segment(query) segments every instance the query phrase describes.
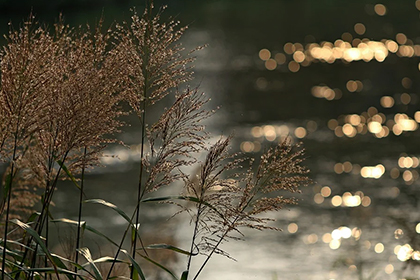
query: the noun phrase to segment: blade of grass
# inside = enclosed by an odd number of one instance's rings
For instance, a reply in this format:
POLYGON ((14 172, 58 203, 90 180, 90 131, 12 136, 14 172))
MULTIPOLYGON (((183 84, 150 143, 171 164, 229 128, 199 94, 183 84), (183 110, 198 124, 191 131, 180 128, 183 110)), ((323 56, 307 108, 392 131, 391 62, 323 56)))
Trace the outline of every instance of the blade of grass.
POLYGON ((24 223, 17 219, 12 219, 11 222, 17 225, 30 234, 37 244, 42 250, 50 261, 53 266, 53 267, 58 278, 58 272, 57 267, 51 254, 45 245, 43 241, 37 232, 28 225, 29 224, 24 223))
POLYGON ((174 273, 169 270, 169 269, 153 260, 146 256, 141 254, 138 254, 146 260, 155 265, 156 266, 157 266, 165 271, 173 277, 173 279, 178 280, 179 280, 175 275, 174 273))
MULTIPOLYGON (((104 234, 100 232, 94 228, 90 226, 84 221, 81 225, 81 227, 85 230, 87 230, 95 234, 104 238, 112 244, 118 247, 118 244, 104 234)), ((53 222, 60 222, 70 224, 76 226, 78 226, 78 222, 70 219, 62 218, 61 219, 57 219, 50 221, 53 222)))
MULTIPOLYGON (((146 279, 140 266, 132 257, 126 250, 121 250, 129 259, 132 265, 133 271, 133 272, 137 272, 136 273, 142 280, 146 280, 146 279)), ((133 277, 134 279, 134 274, 133 277)))
POLYGON ((146 249, 164 249, 171 250, 175 252, 187 255, 192 255, 194 256, 198 254, 199 253, 194 253, 194 254, 185 250, 179 248, 172 245, 166 244, 152 244, 147 246, 146 245, 146 249))
POLYGON ((98 268, 94 262, 91 255, 90 251, 88 248, 84 247, 85 248, 80 248, 78 251, 88 262, 93 270, 94 273, 96 277, 94 278, 97 280, 103 280, 102 274, 100 272, 98 268))

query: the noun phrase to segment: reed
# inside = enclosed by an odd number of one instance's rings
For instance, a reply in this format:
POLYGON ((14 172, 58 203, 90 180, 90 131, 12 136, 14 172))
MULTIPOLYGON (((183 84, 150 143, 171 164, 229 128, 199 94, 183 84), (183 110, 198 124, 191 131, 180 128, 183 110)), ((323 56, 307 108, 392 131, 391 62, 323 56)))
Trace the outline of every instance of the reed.
POLYGON ((148 262, 174 279, 197 279, 208 262, 216 254, 232 257, 221 248, 226 240, 242 240, 242 227, 260 230, 278 230, 264 214, 282 209, 288 205, 298 203, 293 195, 310 182, 308 171, 303 165, 303 149, 288 139, 264 153, 257 164, 241 155, 230 152, 231 136, 223 138, 210 146, 210 136, 205 130, 204 121, 216 112, 206 109, 209 99, 196 88, 185 85, 193 76, 194 52, 202 47, 187 52, 179 42, 188 27, 180 27, 178 22, 172 19, 165 22, 160 19, 166 7, 156 10, 151 1, 140 16, 133 8, 131 20, 106 29, 101 19, 94 28, 87 26, 73 28, 67 25, 61 17, 52 30, 40 24, 31 15, 17 31, 11 28, 1 53, 0 102, 0 159, 9 166, 4 174, 1 210, 2 227, 2 279, 97 279, 125 278, 129 275, 114 269, 115 265, 128 267, 130 279, 147 279, 139 259, 148 262), (86 199, 84 189, 89 188, 84 179, 87 170, 99 164, 103 149, 115 140, 122 125, 121 116, 134 112, 138 118, 140 156, 138 185, 132 187, 137 197, 132 214, 127 214, 116 205, 100 198, 86 199), (190 213, 192 232, 190 248, 183 249, 167 243, 147 244, 142 237, 141 221, 144 217, 140 207, 145 203, 160 207, 155 202, 171 203, 180 207, 180 211, 172 214, 190 213), (95 203, 117 212, 128 224, 117 242, 83 221, 83 203, 95 203), (50 219, 55 193, 61 189, 60 179, 70 179, 80 192, 78 203, 78 220, 50 219), (73 259, 55 254, 48 244, 50 223, 64 223, 77 227, 73 259), (186 256, 186 265, 181 277, 153 258, 149 250, 169 251, 186 256), (90 250, 83 246, 83 231, 89 231, 106 240, 116 253, 94 259, 90 250), (150 113, 163 98, 173 103, 162 111, 159 118, 153 122, 150 113), (207 256, 196 272, 191 272, 191 264, 198 253, 207 256), (159 196, 158 189, 167 188, 173 195, 159 196), (196 177, 185 172, 187 166, 199 171, 196 177), (101 271, 99 264, 108 264, 108 271, 101 271), (176 186, 183 185, 183 193, 178 193, 176 186), (132 111, 124 111, 124 104, 128 104, 132 111), (123 247, 128 238, 130 245, 128 249, 123 247), (82 263, 80 255, 87 261, 82 263), (244 164, 250 166, 244 171, 244 164))

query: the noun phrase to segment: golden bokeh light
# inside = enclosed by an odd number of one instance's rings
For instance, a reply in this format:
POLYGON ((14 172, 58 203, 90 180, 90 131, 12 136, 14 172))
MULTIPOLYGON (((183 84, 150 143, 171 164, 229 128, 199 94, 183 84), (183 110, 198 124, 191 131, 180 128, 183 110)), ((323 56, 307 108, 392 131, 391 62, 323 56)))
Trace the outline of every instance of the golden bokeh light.
POLYGON ((341 245, 341 241, 340 240, 332 239, 330 243, 329 242, 329 247, 334 250, 338 249, 341 245))
POLYGON ((372 121, 368 123, 368 128, 369 132, 374 133, 380 133, 382 130, 382 126, 380 122, 374 121, 372 121))
POLYGON ((399 260, 403 262, 408 260, 411 259, 412 256, 414 251, 410 244, 406 244, 404 245, 399 247, 398 250, 394 250, 394 252, 397 251, 397 255, 396 253, 398 260, 399 260))
POLYGON ((289 233, 293 234, 297 232, 298 230, 298 225, 295 223, 290 223, 287 228, 289 233))
POLYGON ((402 86, 406 89, 410 89, 412 85, 412 80, 410 78, 406 77, 404 77, 401 82, 402 86))
POLYGON ((349 192, 345 192, 342 197, 342 205, 348 207, 356 207, 360 205, 361 203, 361 197, 358 195, 354 195, 354 196, 350 193, 349 192))
POLYGON ((413 181, 414 176, 413 175, 412 171, 408 170, 405 170, 403 173, 402 177, 405 182, 408 182, 413 181))
POLYGON ((268 60, 268 58, 269 60, 271 56, 271 52, 267 49, 261 49, 259 52, 259 58, 264 61, 268 60))
POLYGON ((397 52, 399 47, 397 43, 395 41, 391 40, 386 40, 385 43, 385 45, 388 50, 389 51, 393 53, 396 53, 397 52))
POLYGON ((379 254, 382 253, 383 253, 384 249, 384 245, 381 243, 377 243, 374 247, 374 251, 379 254))
MULTIPOLYGON (((327 124, 328 128, 332 130, 336 130, 335 129, 338 125, 338 121, 335 119, 330 119, 327 124)), ((420 110, 419 112, 419 120, 420 118, 420 110)))
POLYGON ((371 202, 371 198, 367 196, 365 196, 362 198, 361 205, 365 207, 366 207, 370 206, 371 202))
POLYGON ((354 272, 357 271, 357 266, 353 264, 348 267, 350 271, 354 272))
POLYGON ((376 166, 363 166, 365 167, 361 168, 360 173, 363 178, 372 178, 379 179, 385 172, 385 167, 381 164, 380 164, 376 166))
POLYGON ((331 200, 331 204, 335 207, 341 206, 342 202, 343 201, 341 196, 337 195, 335 195, 331 200))
POLYGON ((269 58, 271 59, 266 60, 265 62, 265 66, 267 70, 275 70, 277 66, 277 64, 276 60, 269 58))
POLYGON ((376 14, 380 16, 384 16, 385 15, 387 11, 386 7, 382 4, 377 4, 374 6, 374 10, 376 14))
POLYGON ((257 79, 255 84, 257 89, 262 90, 263 90, 267 89, 268 85, 268 81, 264 77, 261 77, 257 78, 257 79))
POLYGON ((349 228, 345 226, 340 227, 339 229, 341 233, 341 237, 345 239, 347 239, 351 237, 352 235, 352 230, 349 228))
POLYGON ((322 241, 325 243, 330 243, 332 241, 332 237, 330 233, 325 233, 322 237, 322 241))
POLYGON ((353 167, 352 163, 351 163, 348 161, 347 161, 343 163, 344 172, 349 173, 352 171, 353 167))
POLYGON ((318 126, 317 122, 312 120, 311 120, 307 122, 306 127, 307 131, 310 132, 315 132, 317 130, 318 126))
POLYGON ((349 115, 349 123, 354 126, 358 126, 361 122, 362 120, 360 116, 356 114, 351 114, 353 115, 349 115))
POLYGON ((416 111, 418 112, 415 112, 414 117, 416 121, 416 122, 420 123, 420 111, 416 111))
POLYGON ((305 128, 303 127, 297 127, 294 132, 294 133, 296 137, 302 139, 300 138, 304 138, 307 134, 307 132, 305 128))
POLYGON ((334 171, 336 174, 340 174, 344 172, 344 167, 342 163, 336 163, 334 166, 334 171))
POLYGON ((392 98, 394 97, 388 96, 383 96, 382 98, 381 96, 380 102, 381 106, 385 108, 389 108, 393 107, 393 106, 395 103, 394 99, 392 98))
POLYGON ((399 168, 392 168, 390 172, 390 175, 392 179, 397 179, 399 177, 400 173, 401 172, 397 169, 399 168))
POLYGON ((347 32, 344 32, 341 36, 342 39, 347 42, 351 42, 353 39, 353 35, 352 37, 351 33, 347 32))
POLYGON ((416 0, 415 3, 416 8, 420 11, 420 0, 416 0))
POLYGON ((359 92, 363 90, 363 83, 361 81, 355 80, 350 80, 346 83, 346 87, 349 92, 359 92))
POLYGON ((286 56, 282 53, 277 53, 274 58, 279 65, 281 65, 285 63, 286 61, 286 56))
POLYGON ((332 231, 331 235, 332 239, 337 240, 341 239, 342 238, 342 234, 340 230, 338 229, 336 229, 332 231))
POLYGON ((331 188, 327 186, 324 186, 321 190, 321 192, 320 192, 323 197, 329 197, 331 194, 331 188))
POLYGON ((305 60, 306 56, 305 55, 302 51, 298 50, 300 51, 296 51, 293 55, 293 58, 296 62, 301 63, 305 60))
POLYGON ((395 124, 393 128, 394 134, 398 135, 399 129, 402 133, 402 131, 414 131, 418 129, 418 123, 412 119, 410 119, 407 115, 402 113, 399 113, 394 116, 394 118, 395 124), (394 128, 396 128, 396 131, 394 131, 394 128))
POLYGON ((299 63, 298 63, 295 61, 290 61, 288 65, 288 69, 292 72, 295 73, 299 71, 300 67, 299 63))
POLYGON ((267 125, 263 126, 263 131, 264 135, 267 140, 272 142, 273 141, 277 138, 276 129, 271 125, 267 125))
POLYGON ((416 233, 420 234, 420 223, 418 223, 415 228, 416 232, 416 233))
POLYGON ((403 235, 404 233, 402 229, 399 228, 395 230, 394 233, 394 238, 396 239, 400 239, 403 235))
POLYGON ((309 244, 313 244, 317 242, 318 242, 318 238, 317 234, 313 233, 311 234, 306 237, 306 242, 304 243, 309 244))
POLYGON ((351 230, 351 235, 357 240, 359 240, 361 236, 362 232, 363 231, 359 228, 356 227, 351 230))
POLYGON ((341 91, 338 89, 332 89, 327 86, 313 86, 311 90, 312 95, 318 98, 324 98, 328 100, 340 99, 342 95, 341 91))
POLYGON ((402 33, 398 33, 396 36, 396 41, 401 45, 403 45, 407 43, 407 39, 406 35, 402 33))
POLYGON ((402 104, 407 105, 411 102, 411 96, 407 93, 402 93, 400 99, 402 104))
POLYGON ((357 132, 357 129, 352 126, 353 125, 346 123, 348 124, 345 124, 342 128, 344 134, 348 137, 352 137, 356 136, 357 132))
POLYGON ((384 268, 386 274, 392 274, 394 271, 394 266, 392 264, 388 264, 387 266, 386 264, 385 270, 384 268))
POLYGON ((334 130, 335 135, 338 137, 343 137, 344 135, 343 130, 342 132, 342 128, 341 126, 337 126, 334 130))
POLYGON ((248 153, 252 152, 254 149, 254 144, 252 142, 248 141, 245 141, 241 143, 240 147, 241 151, 248 153))
POLYGON ((357 34, 362 35, 366 32, 366 28, 364 24, 360 23, 356 23, 354 26, 354 29, 357 34))
POLYGON ((254 141, 253 144, 254 144, 254 148, 253 151, 255 152, 259 152, 261 149, 261 143, 258 141, 254 141))
POLYGON ((256 126, 252 128, 251 131, 252 136, 256 138, 262 137, 264 134, 264 133, 263 129, 259 126, 256 126))
POLYGON ((318 204, 322 204, 324 202, 324 198, 320 193, 316 193, 318 194, 315 194, 314 198, 314 202, 318 204))
POLYGON ((285 44, 283 48, 285 52, 285 53, 290 55, 294 53, 292 52, 295 52, 296 49, 294 45, 295 44, 293 44, 289 42, 285 44))

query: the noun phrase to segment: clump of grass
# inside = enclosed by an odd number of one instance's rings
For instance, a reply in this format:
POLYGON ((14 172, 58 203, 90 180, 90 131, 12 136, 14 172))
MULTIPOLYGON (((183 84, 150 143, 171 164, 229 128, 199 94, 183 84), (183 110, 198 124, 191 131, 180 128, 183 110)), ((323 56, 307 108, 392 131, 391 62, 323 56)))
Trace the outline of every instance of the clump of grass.
POLYGON ((151 2, 140 17, 134 8, 130 23, 124 22, 104 31, 102 19, 93 30, 90 26, 75 28, 66 25, 61 17, 52 31, 37 23, 32 16, 17 30, 11 29, 7 37, 8 41, 1 53, 0 116, 0 156, 9 166, 4 176, 1 215, 4 225, 2 244, 2 279, 49 279, 53 273, 59 279, 63 275, 70 279, 109 279, 116 273, 115 266, 130 268, 130 279, 147 279, 137 259, 141 258, 167 273, 173 278, 179 279, 171 270, 155 260, 148 254, 149 250, 170 250, 187 256, 186 268, 180 279, 197 279, 212 255, 219 254, 230 257, 221 247, 225 240, 242 240, 241 228, 246 227, 261 230, 278 230, 264 214, 279 210, 298 201, 292 195, 301 191, 300 187, 309 183, 308 171, 303 165, 303 149, 288 139, 267 151, 256 167, 253 161, 229 152, 231 137, 223 138, 211 145, 203 122, 216 112, 205 109, 209 100, 199 89, 181 85, 192 79, 193 52, 201 48, 186 53, 179 40, 188 27, 179 27, 179 23, 173 20, 162 22, 163 7, 156 14, 151 2), (123 102, 129 104, 139 120, 140 140, 139 184, 133 188, 137 193, 136 205, 131 214, 127 214, 115 205, 99 198, 84 200, 85 171, 98 164, 103 149, 112 142, 122 125, 119 116, 130 113, 121 110, 123 102), (169 244, 145 244, 141 235, 142 203, 165 202, 178 205, 191 215, 192 233, 190 249, 182 249, 169 244), (115 241, 83 222, 83 203, 96 203, 114 210, 126 220, 127 226, 119 241, 115 241), (54 193, 60 190, 59 178, 71 179, 80 192, 78 207, 78 220, 61 219, 50 221, 54 193), (63 222, 77 227, 76 245, 73 259, 54 254, 48 245, 50 222, 63 222), (114 255, 101 257, 94 260, 89 249, 81 246, 83 239, 82 231, 90 231, 108 241, 116 250, 114 255), (157 121, 151 122, 150 109, 157 103, 168 96, 173 100, 172 105, 162 111, 157 121), (158 189, 173 187, 177 182, 184 185, 183 194, 177 194, 174 188, 172 196, 156 196, 158 189), (198 252, 207 256, 194 276, 190 271, 193 258, 198 252), (200 172, 194 179, 184 170, 195 165, 200 172), (24 217, 12 214, 12 211, 28 211, 28 222, 22 222, 24 217), (109 264, 108 272, 101 271, 98 266, 101 262, 109 264), (131 242, 128 250, 123 247, 127 238, 131 242), (249 168, 245 172, 241 166, 249 162, 249 168), (207 155, 203 161, 198 160, 201 154, 207 155), (36 196, 36 190, 42 190, 42 196, 36 196), (79 254, 87 261, 82 265, 79 254), (20 229, 20 236, 11 235, 20 229))

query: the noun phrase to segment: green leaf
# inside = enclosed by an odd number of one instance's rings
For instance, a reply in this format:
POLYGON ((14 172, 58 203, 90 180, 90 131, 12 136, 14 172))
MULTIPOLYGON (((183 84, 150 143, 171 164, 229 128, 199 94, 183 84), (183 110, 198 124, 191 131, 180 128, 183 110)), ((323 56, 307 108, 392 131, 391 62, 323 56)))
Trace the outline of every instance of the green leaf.
POLYGON ((86 247, 78 249, 78 252, 85 257, 85 258, 91 266, 93 270, 96 277, 95 279, 98 280, 103 280, 103 278, 98 268, 94 262, 91 255, 90 250, 87 248, 86 247))
MULTIPOLYGON (((73 220, 65 218, 59 218, 61 219, 55 219, 50 221, 53 222, 60 222, 69 224, 77 226, 79 225, 78 221, 73 220)), ((81 228, 85 222, 86 221, 81 221, 81 226, 80 224, 81 228)))
MULTIPOLYGON (((57 271, 59 274, 63 274, 67 276, 79 276, 79 277, 81 276, 73 271, 71 271, 66 269, 50 267, 45 267, 41 268, 34 268, 24 270, 30 272, 35 272, 42 273, 55 274, 57 271)), ((73 277, 69 279, 76 279, 73 277)))
POLYGON ((165 244, 152 244, 147 246, 146 245, 146 249, 166 249, 174 251, 182 254, 195 256, 196 255, 199 253, 195 253, 193 254, 187 251, 171 245, 165 244))
MULTIPOLYGON (((67 266, 63 263, 61 258, 54 254, 51 254, 51 255, 54 260, 54 262, 60 269, 67 270, 67 266)), ((67 278, 70 280, 75 280, 75 278, 70 274, 66 274, 67 278)))
POLYGON ((110 263, 114 262, 121 263, 126 263, 128 264, 129 262, 119 259, 115 259, 114 257, 105 256, 107 257, 101 257, 95 260, 92 261, 95 263, 99 263, 112 262, 110 263))
POLYGON ((20 227, 32 236, 37 244, 38 244, 47 257, 51 262, 54 267, 54 269, 57 269, 57 265, 55 263, 53 258, 51 254, 45 245, 41 238, 36 231, 31 228, 28 224, 24 223, 17 219, 14 219, 10 221, 20 227))
POLYGON ((189 271, 188 270, 183 272, 180 280, 187 280, 188 278, 189 271))
MULTIPOLYGON (((81 227, 104 238, 111 243, 117 247, 119 246, 118 244, 105 235, 94 228, 87 225, 85 221, 84 220, 82 224, 81 222, 81 227)), ((50 221, 53 222, 58 222, 67 223, 73 225, 78 226, 78 222, 76 221, 64 218, 62 219, 57 219, 50 221)))
POLYGON ((143 280, 147 280, 146 279, 142 271, 140 266, 139 265, 131 256, 126 250, 121 250, 121 252, 123 252, 129 258, 134 270, 139 277, 143 280))
POLYGON ((56 161, 65 172, 67 175, 71 180, 76 187, 80 190, 81 190, 81 188, 77 182, 76 178, 73 176, 64 163, 60 160, 56 160, 56 161))
POLYGON ((127 214, 115 205, 111 203, 101 199, 88 199, 90 200, 85 200, 86 203, 95 203, 103 205, 115 211, 122 216, 125 220, 131 224, 132 224, 131 220, 127 214))
POLYGON ((176 280, 177 280, 179 279, 175 276, 176 275, 169 270, 169 269, 153 260, 146 256, 141 254, 138 254, 146 260, 162 269, 168 273, 176 280))

